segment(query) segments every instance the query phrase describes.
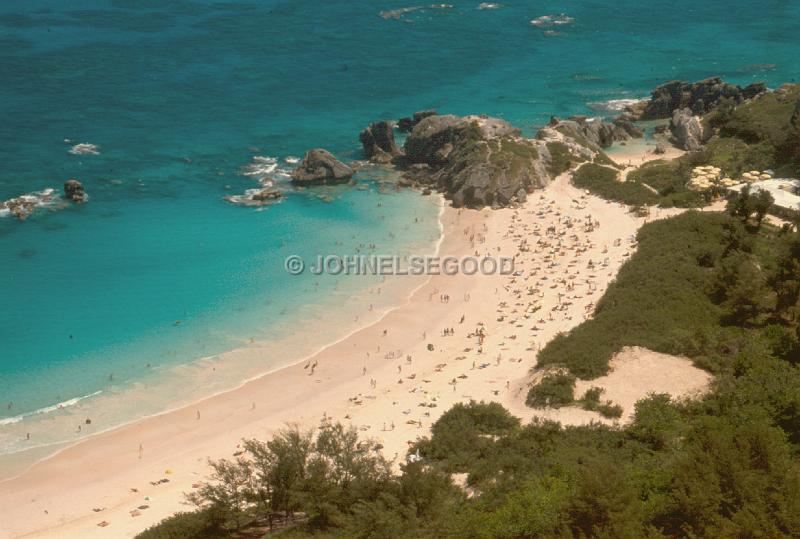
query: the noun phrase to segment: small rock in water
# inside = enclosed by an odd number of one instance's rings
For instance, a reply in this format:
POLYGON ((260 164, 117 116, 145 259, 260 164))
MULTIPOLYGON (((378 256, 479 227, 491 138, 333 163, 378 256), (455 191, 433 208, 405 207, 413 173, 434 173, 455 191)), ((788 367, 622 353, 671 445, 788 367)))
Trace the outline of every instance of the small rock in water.
POLYGON ((78 203, 83 203, 88 199, 83 186, 80 181, 73 179, 69 179, 64 184, 64 193, 67 200, 78 203))
POLYGON ((99 146, 94 144, 88 143, 80 143, 75 145, 70 148, 69 153, 76 155, 100 155, 99 146))
POLYGON ((354 174, 354 170, 337 159, 329 152, 320 148, 308 150, 300 164, 291 174, 292 183, 301 185, 335 183, 343 183, 350 179, 354 174))

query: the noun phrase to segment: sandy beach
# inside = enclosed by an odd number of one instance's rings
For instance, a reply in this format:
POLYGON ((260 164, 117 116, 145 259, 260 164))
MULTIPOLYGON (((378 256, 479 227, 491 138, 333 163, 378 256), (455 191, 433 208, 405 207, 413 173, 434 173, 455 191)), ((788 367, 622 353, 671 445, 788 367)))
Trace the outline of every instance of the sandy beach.
MULTIPOLYGON (((182 496, 205 479, 208 458, 231 457, 243 437, 265 438, 289 422, 311 429, 326 420, 353 424, 364 435, 380 442, 388 459, 403 460, 409 443, 426 434, 432 423, 456 402, 497 401, 525 420, 537 415, 574 423, 602 420, 598 414, 574 408, 534 411, 523 405, 538 350, 557 334, 578 325, 592 313, 595 304, 635 248, 635 233, 646 220, 630 214, 624 206, 599 199, 571 186, 565 174, 545 189, 532 194, 523 208, 475 211, 446 208, 442 216, 444 231, 440 255, 515 256, 515 275, 435 275, 415 291, 407 303, 390 311, 379 321, 326 348, 308 360, 180 410, 152 417, 107 433, 90 437, 31 467, 19 477, 0 483, 0 537, 130 537, 177 511, 188 509, 182 496)), ((671 362, 669 368, 686 371, 637 389, 636 380, 642 371, 636 359, 620 363, 621 370, 631 365, 637 375, 619 378, 628 389, 620 395, 627 418, 633 402, 652 390, 699 391, 705 381, 687 361, 671 362)))

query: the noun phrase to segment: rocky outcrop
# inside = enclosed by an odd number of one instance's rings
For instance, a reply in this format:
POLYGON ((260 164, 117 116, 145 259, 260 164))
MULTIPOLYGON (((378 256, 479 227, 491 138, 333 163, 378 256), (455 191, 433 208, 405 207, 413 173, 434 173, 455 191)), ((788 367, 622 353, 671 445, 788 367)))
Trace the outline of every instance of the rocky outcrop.
POLYGON ((301 185, 305 185, 339 183, 344 182, 353 176, 355 170, 336 159, 329 151, 319 148, 308 151, 299 165, 291 174, 291 181, 296 184, 301 185))
POLYGON ((263 206, 275 203, 284 198, 283 192, 272 186, 259 189, 254 189, 246 191, 244 195, 230 195, 223 198, 234 204, 245 206, 263 206))
POLYGON ((520 131, 507 122, 499 119, 475 116, 460 117, 452 115, 436 115, 425 118, 416 125, 406 141, 404 146, 407 162, 412 163, 425 163, 431 165, 443 165, 448 163, 449 157, 457 142, 465 140, 466 134, 473 138, 487 139, 507 136, 516 137, 520 136, 520 131))
POLYGON ((687 151, 698 151, 708 140, 712 134, 711 130, 703 122, 701 117, 692 114, 691 110, 687 108, 683 108, 675 111, 670 121, 670 125, 671 139, 676 146, 687 151))
MULTIPOLYGON (((551 118, 548 128, 557 132, 583 145, 596 152, 611 146, 614 142, 627 140, 631 138, 639 138, 643 136, 643 131, 627 118, 619 117, 611 123, 595 118, 589 118, 582 116, 573 116, 565 120, 561 120, 555 117, 551 118)), ((547 134, 540 131, 539 138, 545 138, 547 134)))
POLYGON ((420 163, 442 165, 447 163, 447 158, 452 149, 458 133, 462 131, 467 125, 463 118, 452 115, 436 115, 424 119, 416 125, 405 142, 404 147, 407 163, 420 163))
POLYGON ((57 204, 59 200, 53 188, 48 188, 41 191, 33 192, 9 199, 5 201, 0 201, 0 216, 6 215, 10 215, 20 220, 26 220, 37 208, 44 207, 50 207, 57 204))
POLYGON ((260 202, 264 203, 278 200, 283 198, 283 193, 279 190, 275 188, 269 187, 259 190, 251 195, 251 199, 256 202, 260 202))
POLYGON ((80 181, 74 179, 70 179, 65 182, 63 187, 65 199, 77 203, 83 203, 88 199, 83 186, 80 181))
POLYGON ((511 205, 525 200, 529 191, 546 184, 549 180, 539 156, 538 141, 522 138, 519 130, 503 120, 479 116, 458 117, 451 115, 425 117, 415 126, 405 143, 405 178, 427 187, 434 187, 452 201, 453 206, 478 208, 486 206, 498 207, 511 205))
POLYGON ((380 163, 389 163, 395 157, 401 153, 395 142, 392 123, 387 121, 380 121, 371 124, 360 133, 359 139, 362 144, 365 157, 373 162, 380 163))
POLYGON ((648 120, 653 119, 671 118, 674 111, 681 109, 688 108, 692 115, 704 115, 714 108, 722 98, 727 98, 737 104, 757 96, 766 91, 764 83, 756 83, 743 87, 727 83, 717 76, 707 79, 692 83, 680 81, 671 81, 659 86, 653 91, 650 99, 641 112, 640 119, 648 120))
POLYGON ((612 120, 612 124, 616 127, 615 134, 618 138, 618 139, 622 137, 621 132, 627 133, 628 138, 643 138, 645 133, 643 129, 636 125, 633 118, 628 115, 624 114, 612 120))
POLYGON ((420 111, 413 113, 412 117, 407 117, 399 119, 397 124, 399 132, 405 133, 409 132, 421 121, 425 118, 436 115, 437 111, 431 109, 431 110, 420 111))

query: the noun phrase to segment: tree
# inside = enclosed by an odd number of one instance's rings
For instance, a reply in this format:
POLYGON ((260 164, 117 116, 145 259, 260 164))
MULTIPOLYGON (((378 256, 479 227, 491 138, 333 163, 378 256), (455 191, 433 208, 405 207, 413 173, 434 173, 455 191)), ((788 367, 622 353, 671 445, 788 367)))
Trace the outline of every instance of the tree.
POLYGON ((635 412, 633 421, 627 431, 628 436, 637 441, 648 446, 654 450, 660 451, 666 448, 677 436, 681 419, 680 414, 672 402, 669 394, 651 394, 646 398, 638 401, 635 405, 635 412))
POLYGON ((544 376, 536 385, 532 386, 528 393, 526 400, 527 405, 533 407, 558 407, 570 404, 574 401, 573 391, 576 378, 573 374, 565 373, 552 373, 544 376))
POLYGON ((300 496, 309 458, 311 454, 313 433, 311 431, 301 432, 296 426, 279 432, 267 443, 254 439, 244 440, 244 446, 251 459, 250 467, 254 476, 254 483, 251 495, 253 500, 271 513, 281 511, 289 518, 300 506, 300 496))
POLYGON ((212 469, 210 480, 202 485, 198 490, 186 496, 187 500, 199 507, 208 509, 223 516, 226 521, 233 523, 235 529, 239 530, 241 526, 247 519, 247 510, 249 506, 249 493, 252 489, 251 476, 249 462, 240 457, 234 460, 223 459, 209 462, 212 469))
POLYGON ((726 310, 731 321, 737 324, 756 325, 764 321, 765 317, 775 307, 775 295, 773 291, 768 285, 766 277, 754 257, 750 254, 739 252, 734 252, 720 260, 716 267, 709 286, 711 298, 726 310))
POLYGON ((739 219, 747 226, 755 225, 756 229, 760 228, 763 219, 766 215, 774 202, 774 199, 768 191, 760 190, 755 194, 752 193, 750 185, 746 185, 742 189, 736 196, 728 201, 727 207, 727 211, 731 216, 739 219))
POLYGON ((788 323, 800 328, 800 227, 793 231, 789 231, 785 239, 784 251, 778 262, 778 269, 774 284, 777 294, 777 313, 788 323))
POLYGON ((760 190, 753 201, 752 206, 757 228, 760 228, 763 220, 774 203, 774 198, 767 190, 760 190))
POLYGON ((326 425, 319 431, 308 463, 302 504, 314 528, 321 529, 342 525, 346 515, 358 501, 374 499, 384 486, 390 477, 390 465, 376 448, 376 444, 368 440, 359 442, 358 431, 353 427, 347 428, 338 423, 333 425, 326 425))

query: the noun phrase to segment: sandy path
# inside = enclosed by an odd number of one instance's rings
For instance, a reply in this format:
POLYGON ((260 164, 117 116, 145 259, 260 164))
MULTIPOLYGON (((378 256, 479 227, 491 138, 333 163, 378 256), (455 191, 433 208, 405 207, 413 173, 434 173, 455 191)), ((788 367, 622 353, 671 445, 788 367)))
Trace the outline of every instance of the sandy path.
MULTIPOLYGON (((297 365, 253 381, 236 390, 207 399, 200 404, 152 418, 86 440, 38 464, 19 477, 0 484, 0 537, 128 537, 182 508, 182 494, 205 476, 207 458, 230 456, 241 437, 265 438, 288 421, 311 427, 326 418, 356 425, 365 435, 381 440, 388 458, 403 458, 408 442, 427 434, 430 425, 456 401, 496 400, 524 418, 534 414, 523 404, 529 370, 536 365, 536 351, 559 332, 568 330, 583 321, 622 264, 632 253, 631 241, 643 220, 628 213, 625 207, 590 196, 570 185, 565 174, 543 191, 534 193, 524 208, 478 211, 446 209, 443 216, 445 232, 442 255, 490 254, 516 257, 516 275, 434 276, 412 296, 409 303, 390 312, 383 320, 318 353, 312 360, 316 369, 297 365), (134 518, 128 513, 141 505, 149 505, 134 518), (166 477, 169 483, 150 484, 166 477)), ((578 409, 585 421, 599 416, 578 409)))

